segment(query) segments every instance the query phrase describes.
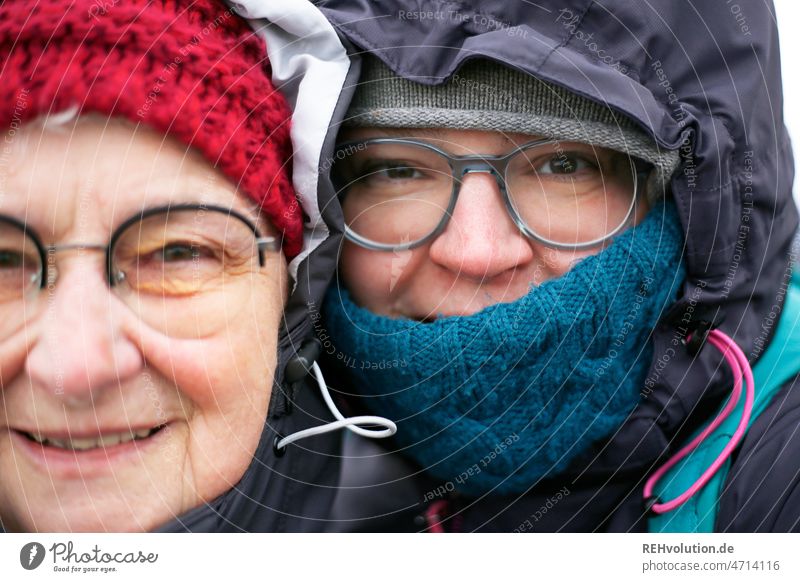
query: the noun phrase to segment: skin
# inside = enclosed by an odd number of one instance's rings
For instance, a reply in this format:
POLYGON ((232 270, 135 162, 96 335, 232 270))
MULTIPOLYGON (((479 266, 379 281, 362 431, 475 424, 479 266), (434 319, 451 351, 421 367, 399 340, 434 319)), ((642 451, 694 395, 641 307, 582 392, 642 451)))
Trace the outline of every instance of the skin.
MULTIPOLYGON (((139 531, 152 529, 232 488, 250 464, 264 426, 276 361, 278 329, 287 295, 286 263, 281 253, 266 253, 266 265, 246 278, 251 293, 243 308, 231 309, 227 321, 200 338, 170 338, 142 321, 107 285, 101 253, 68 252, 57 255, 58 278, 52 290, 36 300, 43 303, 23 326, 0 337, 0 518, 10 531, 139 531), (109 446, 107 458, 88 462, 67 459, 48 465, 38 460, 18 430, 67 435, 102 435, 134 427, 153 427, 167 423, 166 427, 125 454, 115 454, 109 446)), ((201 202, 236 209, 251 218, 265 236, 275 233, 244 196, 196 152, 173 140, 124 122, 90 116, 51 130, 32 124, 16 131, 8 163, 4 165, 6 196, 0 200, 0 212, 26 221, 50 245, 79 241, 106 244, 113 229, 144 206, 183 202, 201 202)))
MULTIPOLYGON (((388 252, 369 250, 346 240, 341 256, 340 275, 356 303, 378 314, 427 321, 440 317, 473 314, 492 304, 513 301, 525 295, 530 287, 565 274, 576 261, 600 251, 603 247, 580 250, 557 250, 527 238, 517 228, 505 208, 497 182, 489 174, 476 173, 465 176, 453 215, 441 235, 430 243, 408 251, 388 252)), ((426 129, 365 129, 347 131, 342 137, 342 141, 383 137, 401 137, 425 140, 454 155, 503 155, 517 146, 536 139, 537 136, 472 130, 426 129)), ((646 204, 640 203, 634 221, 638 223, 647 211, 646 204)))

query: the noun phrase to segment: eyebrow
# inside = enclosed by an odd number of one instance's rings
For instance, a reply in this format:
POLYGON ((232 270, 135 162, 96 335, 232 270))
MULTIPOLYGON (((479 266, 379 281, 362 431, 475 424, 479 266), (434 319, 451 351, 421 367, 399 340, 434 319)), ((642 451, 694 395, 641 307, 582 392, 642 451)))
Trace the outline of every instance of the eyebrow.
POLYGON ((217 187, 217 176, 213 180, 197 179, 190 177, 181 177, 177 183, 170 179, 162 184, 157 178, 149 177, 143 180, 134 180, 129 189, 140 192, 131 200, 118 199, 114 201, 110 218, 110 226, 113 231, 128 219, 153 209, 185 205, 214 206, 237 212, 246 216, 255 223, 259 220, 260 208, 245 192, 235 189, 232 200, 218 200, 214 193, 221 192, 227 197, 228 189, 217 187), (246 203, 239 206, 233 200, 239 196, 246 203))
POLYGON ((113 229, 117 228, 128 219, 132 218, 156 209, 166 209, 187 207, 208 208, 213 207, 229 213, 236 213, 244 216, 251 220, 254 224, 258 223, 262 215, 260 207, 255 201, 251 201, 244 193, 237 194, 249 199, 246 205, 240 207, 215 201, 206 202, 201 199, 186 199, 167 201, 155 201, 145 204, 139 209, 122 217, 122 213, 115 213, 113 224, 113 229))

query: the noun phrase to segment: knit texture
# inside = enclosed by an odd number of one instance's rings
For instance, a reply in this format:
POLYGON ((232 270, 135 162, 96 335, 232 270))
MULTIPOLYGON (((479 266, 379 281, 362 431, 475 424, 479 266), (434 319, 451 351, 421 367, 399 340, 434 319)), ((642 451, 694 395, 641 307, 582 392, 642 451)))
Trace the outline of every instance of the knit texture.
POLYGON ((560 140, 582 142, 617 150, 652 163, 655 169, 655 179, 663 189, 679 162, 679 152, 662 149, 630 119, 607 106, 585 98, 566 89, 486 59, 477 59, 467 62, 447 81, 439 85, 427 85, 395 75, 392 70, 376 57, 364 55, 360 80, 344 122, 347 127, 447 128, 479 130, 528 134, 560 140))
POLYGON ((291 145, 289 130, 290 109, 282 95, 273 87, 264 44, 243 20, 218 0, 129 0, 103 3, 92 0, 40 0, 36 1, 8 0, 0 4, 0 102, 0 126, 7 127, 47 114, 77 108, 80 113, 95 112, 141 122, 198 150, 248 196, 255 200, 283 235, 284 251, 289 258, 297 254, 302 246, 302 212, 296 200, 290 178, 291 145))
POLYGON ((326 326, 342 361, 352 363, 347 370, 366 407, 397 422, 396 439, 403 452, 417 461, 425 470, 468 495, 519 493, 535 485, 539 478, 556 476, 593 444, 618 428, 636 405, 652 358, 651 333, 663 311, 673 302, 685 274, 682 261, 683 235, 674 204, 663 202, 651 210, 645 220, 622 235, 601 253, 584 259, 562 277, 545 282, 514 303, 493 305, 471 316, 441 318, 429 324, 378 316, 354 304, 345 289, 331 288, 325 302, 326 326))

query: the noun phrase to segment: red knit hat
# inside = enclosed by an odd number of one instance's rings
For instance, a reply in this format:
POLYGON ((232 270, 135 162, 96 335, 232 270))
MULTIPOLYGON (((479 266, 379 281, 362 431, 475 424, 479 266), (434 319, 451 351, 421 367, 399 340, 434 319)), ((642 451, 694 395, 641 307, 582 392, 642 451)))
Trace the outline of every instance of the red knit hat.
POLYGON ((259 205, 283 235, 283 249, 289 259, 299 253, 302 243, 302 214, 290 181, 289 107, 271 82, 265 47, 246 22, 219 0, 108 0, 4 0, 0 5, 0 126, 8 127, 42 115, 77 107, 80 113, 95 112, 141 122, 198 150, 259 205))

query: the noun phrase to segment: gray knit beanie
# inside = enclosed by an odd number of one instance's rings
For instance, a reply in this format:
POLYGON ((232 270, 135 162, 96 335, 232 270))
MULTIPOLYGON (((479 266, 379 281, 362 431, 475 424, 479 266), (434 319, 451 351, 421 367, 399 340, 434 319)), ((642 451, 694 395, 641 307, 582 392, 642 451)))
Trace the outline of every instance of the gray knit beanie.
POLYGON ((432 86, 414 82, 396 75, 377 57, 364 55, 359 83, 343 124, 347 127, 443 128, 483 130, 536 135, 552 139, 581 142, 617 150, 642 159, 655 165, 654 184, 648 189, 649 197, 659 197, 680 160, 678 152, 661 148, 629 118, 593 101, 524 73, 485 59, 469 60, 444 84, 432 86))

